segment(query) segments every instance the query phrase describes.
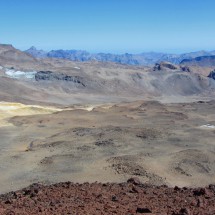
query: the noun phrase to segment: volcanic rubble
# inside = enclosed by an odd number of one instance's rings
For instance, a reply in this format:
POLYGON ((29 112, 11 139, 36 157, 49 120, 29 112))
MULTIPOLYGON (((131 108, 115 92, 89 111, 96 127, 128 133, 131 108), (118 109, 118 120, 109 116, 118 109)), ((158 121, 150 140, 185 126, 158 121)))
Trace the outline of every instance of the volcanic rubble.
POLYGON ((85 183, 81 184, 69 182, 59 183, 51 185, 34 184, 21 190, 4 194, 0 196, 0 214, 10 215, 15 214, 25 215, 26 214, 57 214, 77 214, 81 215, 94 214, 102 214, 106 215, 115 214, 131 215, 136 214, 145 214, 176 215, 215 215, 215 185, 210 185, 204 188, 189 188, 185 187, 181 188, 177 187, 171 188, 164 185, 158 187, 140 183, 139 178, 131 178, 125 183, 106 183, 102 184, 97 182, 93 183, 85 183))

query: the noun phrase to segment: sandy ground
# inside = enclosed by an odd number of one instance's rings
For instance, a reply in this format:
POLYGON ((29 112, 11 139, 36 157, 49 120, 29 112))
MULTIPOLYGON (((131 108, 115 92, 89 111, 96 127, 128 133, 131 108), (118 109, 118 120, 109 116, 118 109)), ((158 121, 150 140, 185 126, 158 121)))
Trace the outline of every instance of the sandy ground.
POLYGON ((45 114, 52 113, 57 111, 61 111, 62 109, 54 107, 34 105, 26 105, 19 103, 1 102, 0 103, 0 127, 8 126, 12 126, 12 124, 8 122, 8 120, 7 119, 14 116, 23 116, 41 114, 45 114))
POLYGON ((2 103, 0 107, 1 112, 0 143, 0 181, 1 193, 19 189, 33 183, 40 182, 46 184, 64 181, 83 182, 123 182, 132 176, 138 176, 142 182, 155 185, 182 186, 205 186, 215 182, 215 144, 214 140, 215 132, 215 117, 214 112, 215 102, 200 102, 173 104, 164 104, 154 101, 139 101, 135 102, 98 106, 72 106, 65 109, 29 106, 18 104, 2 103))

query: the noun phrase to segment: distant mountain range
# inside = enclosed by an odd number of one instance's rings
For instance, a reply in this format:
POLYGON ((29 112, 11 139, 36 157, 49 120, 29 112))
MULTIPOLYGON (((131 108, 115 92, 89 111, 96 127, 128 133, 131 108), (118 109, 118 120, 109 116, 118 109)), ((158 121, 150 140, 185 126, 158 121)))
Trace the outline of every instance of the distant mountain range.
POLYGON ((74 61, 78 61, 82 62, 87 61, 92 61, 92 60, 104 62, 113 62, 122 64, 135 65, 139 65, 150 66, 163 61, 167 61, 172 63, 175 64, 179 64, 182 62, 186 62, 183 60, 192 60, 199 57, 211 56, 215 55, 215 51, 211 51, 209 52, 205 51, 201 51, 181 54, 174 54, 162 53, 150 52, 138 54, 127 54, 129 53, 122 54, 100 53, 93 54, 83 50, 54 50, 47 52, 43 50, 39 50, 33 46, 31 48, 25 51, 27 53, 37 58, 55 58, 66 59, 74 61))
POLYGON ((197 57, 193 59, 186 59, 181 62, 181 64, 187 65, 188 66, 192 66, 207 67, 215 67, 215 55, 211 55, 213 56, 203 56, 197 57))

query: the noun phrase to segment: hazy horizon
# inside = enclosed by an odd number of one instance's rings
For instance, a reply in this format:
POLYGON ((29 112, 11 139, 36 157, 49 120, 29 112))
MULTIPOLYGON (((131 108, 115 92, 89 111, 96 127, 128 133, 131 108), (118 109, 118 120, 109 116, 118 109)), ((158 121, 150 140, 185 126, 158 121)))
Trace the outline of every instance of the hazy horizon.
POLYGON ((37 49, 38 50, 40 50, 48 52, 54 50, 64 50, 68 51, 72 50, 81 51, 85 51, 90 53, 93 54, 103 53, 108 54, 120 54, 118 55, 125 54, 136 54, 149 53, 172 54, 177 54, 175 55, 180 54, 178 55, 183 54, 184 54, 188 53, 204 51, 208 52, 215 51, 215 49, 207 50, 189 50, 186 52, 167 52, 155 51, 151 50, 153 51, 148 50, 150 51, 135 52, 137 53, 133 52, 112 52, 106 51, 108 52, 102 51, 91 51, 84 49, 71 49, 73 48, 69 49, 65 48, 65 49, 60 48, 54 49, 44 49, 37 47, 34 45, 31 46, 26 49, 20 49, 12 44, 1 43, 7 45, 12 45, 13 47, 18 49, 22 51, 25 51, 33 47, 37 49))
POLYGON ((67 0, 58 1, 44 0, 31 1, 25 0, 15 0, 13 1, 1 1, 0 6, 2 10, 0 15, 1 33, 0 43, 11 44, 18 49, 25 50, 33 45, 39 49, 47 50, 66 49, 86 50, 92 53, 100 52, 121 54, 126 53, 161 52, 177 54, 202 50, 215 50, 215 33, 213 11, 215 4, 213 0, 180 1, 172 0, 166 0, 162 1, 158 0, 118 0, 117 2, 113 0, 104 1, 92 0, 71 1, 67 0))

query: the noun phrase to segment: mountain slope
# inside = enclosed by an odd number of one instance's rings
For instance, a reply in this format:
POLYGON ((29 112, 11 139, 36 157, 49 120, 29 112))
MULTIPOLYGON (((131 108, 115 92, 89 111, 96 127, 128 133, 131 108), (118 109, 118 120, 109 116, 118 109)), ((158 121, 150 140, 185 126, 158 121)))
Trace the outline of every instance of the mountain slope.
POLYGON ((68 105, 76 103, 100 103, 120 101, 130 101, 135 99, 160 98, 165 98, 169 99, 174 98, 197 96, 197 94, 199 99, 202 95, 212 96, 215 90, 215 80, 191 72, 185 67, 173 65, 169 63, 164 63, 158 64, 153 68, 136 67, 110 63, 90 62, 78 62, 66 61, 62 59, 58 59, 55 64, 52 59, 46 59, 49 63, 49 67, 46 67, 42 70, 35 70, 34 72, 8 69, 4 67, 0 69, 0 100, 12 102, 11 101, 34 104, 49 103, 61 105, 68 105))
POLYGON ((213 56, 202 56, 192 59, 187 59, 182 61, 181 64, 182 64, 190 66, 194 66, 209 67, 215 67, 215 55, 211 55, 213 56))
MULTIPOLYGON (((110 62, 100 62, 96 61, 82 62, 59 59, 62 57, 52 58, 36 59, 27 54, 16 49, 11 46, 6 45, 0 47, 0 57, 1 61, 0 74, 0 99, 4 101, 13 101, 15 97, 17 102, 33 103, 52 103, 62 105, 66 105, 74 103, 111 102, 123 100, 126 101, 137 99, 160 97, 167 98, 176 96, 180 97, 206 95, 210 96, 214 92, 215 86, 215 81, 211 78, 205 77, 191 72, 188 67, 180 65, 176 65, 166 62, 159 63, 154 68, 117 64, 110 62)), ((131 55, 125 53, 124 58, 117 59, 122 63, 130 59, 132 64, 133 59, 131 55)), ((80 52, 83 54, 82 58, 89 56, 87 52, 80 52)), ((67 53, 69 58, 73 54, 71 51, 67 53)), ((154 52, 147 57, 153 56, 154 52)), ((112 57, 108 55, 108 60, 112 57)), ((103 58, 106 56, 99 55, 103 58)), ((158 53, 157 57, 160 57, 158 53)))
POLYGON ((38 65, 39 63, 39 61, 35 58, 30 55, 15 48, 11 45, 8 45, 0 44, 0 65, 6 67, 11 68, 9 67, 24 68, 22 67, 28 65, 29 68, 33 67, 34 65, 38 65))

